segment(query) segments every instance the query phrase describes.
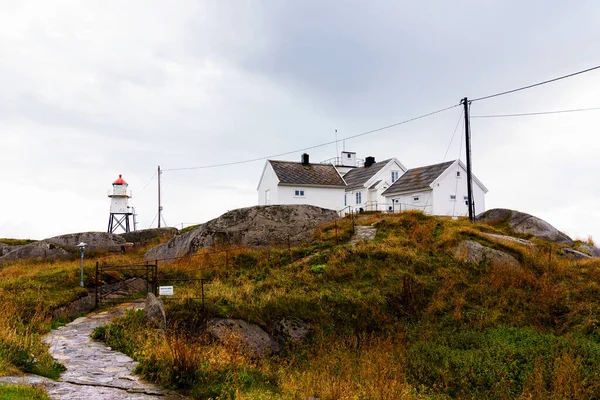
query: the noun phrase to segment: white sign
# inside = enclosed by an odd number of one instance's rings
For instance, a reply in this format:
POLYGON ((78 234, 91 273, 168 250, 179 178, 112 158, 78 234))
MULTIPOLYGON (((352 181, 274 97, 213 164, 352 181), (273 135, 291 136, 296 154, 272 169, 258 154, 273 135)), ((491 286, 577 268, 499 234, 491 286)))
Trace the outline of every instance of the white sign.
POLYGON ((174 291, 173 286, 159 286, 159 295, 173 295, 174 293, 174 291))

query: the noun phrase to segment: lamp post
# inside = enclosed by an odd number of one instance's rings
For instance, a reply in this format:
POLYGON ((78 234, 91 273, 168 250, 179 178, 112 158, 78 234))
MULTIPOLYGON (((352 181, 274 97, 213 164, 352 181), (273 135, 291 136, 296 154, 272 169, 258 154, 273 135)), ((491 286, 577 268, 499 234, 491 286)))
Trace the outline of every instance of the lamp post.
POLYGON ((84 265, 84 251, 87 244, 83 242, 81 242, 76 246, 79 248, 81 256, 80 275, 80 286, 83 287, 84 287, 83 277, 84 265))

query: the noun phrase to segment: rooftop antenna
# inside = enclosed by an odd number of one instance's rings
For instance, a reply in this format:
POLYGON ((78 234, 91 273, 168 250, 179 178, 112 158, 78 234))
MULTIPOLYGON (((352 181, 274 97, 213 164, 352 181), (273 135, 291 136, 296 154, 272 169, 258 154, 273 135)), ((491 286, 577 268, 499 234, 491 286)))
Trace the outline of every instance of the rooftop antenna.
POLYGON ((337 132, 338 132, 336 128, 335 131, 335 139, 336 149, 336 153, 335 157, 338 157, 339 156, 338 143, 337 132))

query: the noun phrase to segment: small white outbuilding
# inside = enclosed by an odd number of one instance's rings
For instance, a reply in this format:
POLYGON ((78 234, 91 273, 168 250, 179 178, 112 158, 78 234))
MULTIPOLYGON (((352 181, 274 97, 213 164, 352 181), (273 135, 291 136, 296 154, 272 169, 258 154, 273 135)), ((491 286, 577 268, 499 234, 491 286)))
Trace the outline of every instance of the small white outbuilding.
MULTIPOLYGON (((395 212, 414 209, 433 215, 459 217, 468 215, 468 197, 466 168, 460 160, 456 160, 443 163, 410 169, 381 194, 389 200, 395 212)), ((485 210, 485 194, 489 191, 477 177, 473 175, 473 196, 476 216, 485 210)))

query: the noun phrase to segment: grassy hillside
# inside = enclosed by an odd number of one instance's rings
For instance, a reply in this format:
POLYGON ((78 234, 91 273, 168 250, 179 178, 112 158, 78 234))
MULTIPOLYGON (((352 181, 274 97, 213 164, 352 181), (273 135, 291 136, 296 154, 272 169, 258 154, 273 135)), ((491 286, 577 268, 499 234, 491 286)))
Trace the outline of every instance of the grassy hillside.
MULTIPOLYGON (((392 216, 362 215, 358 224, 378 224, 377 240, 352 247, 347 244, 352 232, 349 219, 320 228, 309 245, 290 249, 240 250, 226 254, 190 258, 160 267, 167 276, 201 276, 213 280, 206 288, 206 310, 191 299, 166 304, 170 327, 165 336, 145 326, 141 313, 130 313, 94 334, 140 361, 139 372, 152 381, 185 390, 196 398, 305 398, 311 396, 323 399, 474 398, 596 398, 600 396, 600 329, 600 260, 576 262, 558 256, 558 248, 540 241, 534 248, 508 242, 492 241, 481 233, 505 234, 504 228, 479 225, 408 212, 392 216), (283 318, 309 321, 312 331, 307 342, 289 346, 277 355, 255 359, 247 357, 235 340, 216 344, 202 332, 202 322, 214 316, 242 318, 272 331, 275 323, 283 318), (521 267, 486 262, 470 264, 455 259, 453 249, 466 238, 511 254, 520 261, 521 267)), ((0 296, 23 306, 10 316, 11 330, 31 336, 31 342, 51 324, 43 310, 78 296, 76 263, 32 264, 20 263, 0 269, 0 296), (40 322, 32 323, 23 314, 39 315, 40 322), (5 288, 24 288, 20 295, 5 288)), ((175 286, 179 296, 197 298, 200 288, 195 284, 175 286)), ((6 369, 28 369, 9 357, 0 348, 0 357, 6 369)), ((129 263, 142 255, 136 252, 112 261, 129 263)), ((0 333, 0 345, 9 339, 5 332, 0 333)), ((40 364, 42 349, 33 365, 40 364)))

